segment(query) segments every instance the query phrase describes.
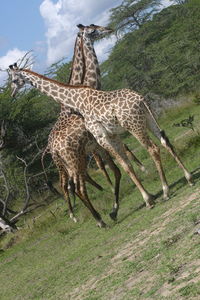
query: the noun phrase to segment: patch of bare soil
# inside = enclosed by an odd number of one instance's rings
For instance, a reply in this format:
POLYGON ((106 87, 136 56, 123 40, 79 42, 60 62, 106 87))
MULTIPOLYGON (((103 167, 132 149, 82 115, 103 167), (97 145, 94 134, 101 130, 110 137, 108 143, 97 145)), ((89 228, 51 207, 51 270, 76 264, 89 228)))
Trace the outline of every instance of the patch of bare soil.
POLYGON ((161 287, 163 288, 159 289, 158 294, 165 297, 174 295, 182 288, 189 284, 194 283, 200 282, 200 259, 197 259, 196 261, 190 264, 185 265, 182 271, 177 274, 176 277, 176 285, 175 285, 172 283, 166 283, 161 287), (191 273, 193 276, 193 278, 191 278, 191 273))
MULTIPOLYGON (((170 209, 154 220, 154 224, 150 228, 140 232, 137 237, 137 238, 125 244, 120 248, 118 249, 118 253, 112 258, 108 268, 101 276, 95 277, 94 276, 89 280, 66 295, 66 299, 75 300, 84 300, 87 293, 91 290, 99 289, 101 285, 101 281, 104 281, 111 276, 117 277, 124 260, 129 261, 134 261, 136 257, 140 256, 141 248, 145 247, 152 236, 156 236, 162 233, 162 232, 171 221, 176 213, 180 211, 194 200, 199 197, 200 190, 199 188, 190 195, 181 200, 181 206, 176 206, 170 209)), ((122 285, 106 295, 106 299, 119 300, 123 299, 128 290, 132 290, 135 286, 141 283, 141 299, 143 299, 142 294, 147 292, 155 285, 156 279, 155 275, 154 275, 147 270, 142 270, 125 279, 122 285)), ((157 296, 166 297, 174 296, 179 289, 191 283, 194 283, 200 281, 200 258, 193 264, 184 266, 176 275, 176 285, 172 283, 165 283, 157 293, 157 296), (194 274, 193 278, 189 278, 193 274, 194 274)), ((177 299, 181 300, 180 294, 177 299)))

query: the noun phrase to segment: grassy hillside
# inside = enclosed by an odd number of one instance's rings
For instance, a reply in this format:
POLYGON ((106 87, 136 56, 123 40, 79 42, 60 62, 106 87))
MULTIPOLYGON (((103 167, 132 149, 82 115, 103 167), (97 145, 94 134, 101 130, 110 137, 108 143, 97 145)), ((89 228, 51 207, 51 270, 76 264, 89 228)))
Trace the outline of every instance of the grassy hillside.
POLYGON ((178 151, 189 170, 193 172, 195 184, 192 188, 187 185, 182 173, 163 149, 164 166, 171 189, 171 197, 169 201, 162 200, 160 183, 154 167, 148 156, 138 143, 129 137, 124 138, 130 147, 135 149, 136 154, 144 163, 149 172, 147 175, 137 171, 145 186, 150 192, 157 195, 155 209, 147 210, 143 205, 141 196, 124 173, 120 190, 121 206, 117 223, 112 222, 108 216, 112 206, 112 193, 99 172, 93 170, 93 176, 106 188, 103 193, 89 187, 89 194, 95 206, 101 213, 109 227, 105 229, 97 228, 94 221, 88 212, 78 200, 76 211, 79 221, 76 225, 68 218, 63 200, 59 199, 44 210, 39 211, 36 216, 26 216, 21 223, 21 230, 14 234, 9 234, 1 240, 0 265, 0 295, 3 300, 33 299, 44 300, 72 299, 97 300, 114 299, 118 300, 141 299, 200 299, 200 235, 194 234, 200 226, 200 136, 198 130, 200 123, 200 106, 190 102, 166 112, 159 121, 175 145, 178 151), (188 128, 172 126, 177 123, 194 114, 194 131, 188 128))

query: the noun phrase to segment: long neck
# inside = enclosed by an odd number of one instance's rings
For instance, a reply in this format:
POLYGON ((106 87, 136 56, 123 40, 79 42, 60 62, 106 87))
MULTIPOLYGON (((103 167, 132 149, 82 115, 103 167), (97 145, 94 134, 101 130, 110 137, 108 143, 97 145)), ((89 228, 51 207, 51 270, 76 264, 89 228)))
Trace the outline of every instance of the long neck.
POLYGON ((83 79, 85 70, 85 63, 83 53, 83 41, 80 33, 78 33, 77 36, 75 43, 74 49, 74 53, 72 63, 72 67, 70 76, 69 80, 69 84, 72 85, 79 85, 83 83, 83 79))
MULTIPOLYGON (((100 69, 95 51, 94 49, 93 42, 90 37, 79 33, 78 32, 74 48, 74 52, 71 72, 69 80, 69 84, 74 85, 78 85, 82 84, 96 89, 100 89, 101 87, 100 69)), ((71 113, 71 109, 61 104, 61 114, 67 114, 71 113)))
POLYGON ((92 87, 96 89, 100 89, 101 87, 100 69, 96 54, 94 49, 93 42, 86 34, 83 34, 83 50, 85 61, 85 71, 83 83, 84 85, 92 87))
POLYGON ((82 99, 86 97, 87 97, 87 93, 89 93, 88 88, 82 87, 75 87, 70 85, 66 85, 58 82, 58 81, 51 79, 32 71, 23 69, 22 71, 21 69, 21 74, 25 82, 29 83, 37 89, 48 96, 52 97, 54 100, 62 105, 62 107, 67 106, 79 112, 81 107, 81 111, 83 108, 82 101, 79 101, 82 99))

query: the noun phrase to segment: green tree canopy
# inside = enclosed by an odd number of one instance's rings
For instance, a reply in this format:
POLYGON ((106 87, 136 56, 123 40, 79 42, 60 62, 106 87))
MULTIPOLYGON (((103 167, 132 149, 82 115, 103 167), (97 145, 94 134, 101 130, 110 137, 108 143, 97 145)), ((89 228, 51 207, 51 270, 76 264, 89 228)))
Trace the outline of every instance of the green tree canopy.
POLYGON ((155 12, 157 12, 158 8, 160 4, 160 0, 123 0, 121 4, 121 5, 118 6, 110 10, 111 14, 110 17, 109 26, 113 27, 116 31, 120 31, 133 30, 139 28, 150 19, 155 12))

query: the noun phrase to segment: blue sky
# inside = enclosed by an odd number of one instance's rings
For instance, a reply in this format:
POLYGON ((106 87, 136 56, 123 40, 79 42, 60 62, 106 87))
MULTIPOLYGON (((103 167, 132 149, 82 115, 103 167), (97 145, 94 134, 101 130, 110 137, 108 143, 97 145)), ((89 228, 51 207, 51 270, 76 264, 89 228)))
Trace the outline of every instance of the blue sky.
MULTIPOLYGON (((29 50, 34 50, 35 60, 34 71, 43 72, 53 63, 64 57, 70 60, 72 56, 74 42, 77 30, 76 25, 80 23, 87 25, 93 23, 103 26, 107 24, 110 9, 121 4, 122 0, 1 0, 0 11, 0 69, 4 69, 21 57, 29 50)), ((111 37, 96 44, 95 48, 100 61, 105 60, 115 41, 115 37, 111 37)), ((5 73, 0 72, 0 84, 5 77, 5 73)), ((163 4, 170 4, 169 0, 163 0, 163 4)))
POLYGON ((40 14, 39 7, 43 1, 41 0, 5 0, 1 0, 1 4, 0 6, 1 10, 0 15, 0 28, 2 29, 0 35, 0 57, 4 55, 8 50, 16 47, 20 49, 25 49, 34 47, 36 41, 44 40, 45 32, 45 25, 43 20, 40 14))

